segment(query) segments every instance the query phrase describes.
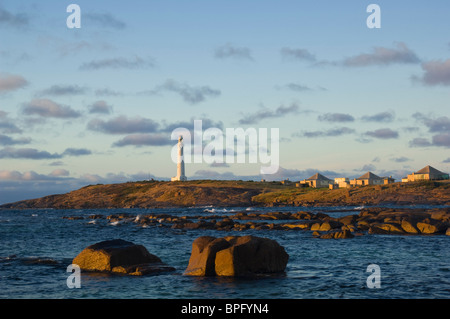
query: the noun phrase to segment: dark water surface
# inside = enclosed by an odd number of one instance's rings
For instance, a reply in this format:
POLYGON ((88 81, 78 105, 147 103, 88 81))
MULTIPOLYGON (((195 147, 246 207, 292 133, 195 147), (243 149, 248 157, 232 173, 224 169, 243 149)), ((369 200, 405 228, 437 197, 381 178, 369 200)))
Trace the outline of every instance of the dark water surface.
MULTIPOLYGON (((450 236, 441 235, 433 236, 365 235, 350 239, 332 240, 313 238, 311 231, 253 230, 242 231, 194 230, 182 230, 161 226, 143 227, 132 221, 136 216, 152 213, 166 213, 179 216, 190 215, 233 214, 246 208, 223 209, 209 207, 205 208, 171 209, 61 210, 0 210, 0 299, 23 298, 42 299, 76 298, 203 299, 242 298, 273 299, 340 299, 433 298, 450 299, 450 236), (183 276, 189 260, 192 243, 197 237, 207 235, 218 237, 250 234, 274 239, 282 245, 290 256, 285 275, 258 279, 206 278, 183 276), (144 245, 150 252, 158 256, 167 264, 176 268, 175 272, 140 277, 130 276, 82 274, 80 289, 69 289, 65 281, 70 274, 65 270, 74 257, 86 247, 97 242, 118 238, 144 245), (133 217, 129 221, 113 225, 105 218, 93 221, 87 217, 93 214, 109 215, 122 212, 130 213, 133 217), (366 271, 369 264, 379 265, 381 272, 381 288, 368 289, 366 281, 370 273, 366 271), (75 220, 63 219, 62 216, 81 216, 85 219, 75 220)), ((291 211, 308 210, 326 212, 332 217, 360 213, 352 207, 304 208, 261 208, 265 211, 291 211)))

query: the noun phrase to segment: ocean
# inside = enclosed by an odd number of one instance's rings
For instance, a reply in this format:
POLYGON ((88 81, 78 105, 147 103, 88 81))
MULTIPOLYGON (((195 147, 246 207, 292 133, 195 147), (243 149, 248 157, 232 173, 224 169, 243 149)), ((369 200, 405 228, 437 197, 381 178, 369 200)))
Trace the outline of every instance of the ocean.
POLYGON ((450 299, 450 236, 377 235, 367 234, 348 239, 315 239, 309 230, 260 230, 228 231, 193 229, 173 229, 168 225, 159 224, 154 226, 143 227, 133 221, 135 217, 147 214, 164 213, 179 216, 190 216, 218 214, 222 215, 233 214, 239 211, 304 211, 323 212, 334 217, 360 213, 356 207, 335 207, 321 208, 305 207, 257 208, 238 207, 232 208, 209 207, 156 209, 55 210, 51 209, 0 210, 0 299, 223 299, 424 299, 450 299), (285 248, 290 257, 284 275, 259 278, 224 278, 183 276, 190 257, 192 242, 198 237, 207 235, 217 237, 251 235, 274 239, 285 248), (143 245, 153 254, 161 258, 163 262, 175 268, 173 272, 144 276, 129 276, 81 273, 80 288, 68 288, 67 279, 71 274, 66 270, 73 260, 86 246, 109 239, 122 239, 143 245), (105 216, 126 212, 132 217, 128 222, 111 223, 107 218, 92 220, 87 217, 96 213, 105 216), (367 271, 369 265, 379 266, 379 287, 369 287, 368 278, 373 274, 367 271), (77 216, 81 218, 69 220, 66 216, 77 216))

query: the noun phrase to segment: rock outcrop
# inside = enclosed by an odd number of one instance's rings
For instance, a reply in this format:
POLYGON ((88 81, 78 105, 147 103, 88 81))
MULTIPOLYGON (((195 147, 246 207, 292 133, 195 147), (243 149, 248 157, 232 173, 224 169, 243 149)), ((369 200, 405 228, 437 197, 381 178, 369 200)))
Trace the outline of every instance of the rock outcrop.
POLYGON ((72 263, 78 265, 82 270, 91 271, 118 273, 134 275, 142 275, 167 271, 171 271, 175 269, 164 264, 159 257, 149 253, 147 249, 143 246, 134 244, 134 243, 119 239, 100 242, 86 247, 79 255, 74 258, 72 263))
POLYGON ((281 273, 285 270, 289 257, 284 248, 275 241, 271 239, 252 236, 232 236, 221 238, 203 236, 196 239, 192 245, 192 251, 188 266, 184 274, 194 276, 232 276, 236 277, 247 276, 253 276, 263 274, 270 274, 281 273))

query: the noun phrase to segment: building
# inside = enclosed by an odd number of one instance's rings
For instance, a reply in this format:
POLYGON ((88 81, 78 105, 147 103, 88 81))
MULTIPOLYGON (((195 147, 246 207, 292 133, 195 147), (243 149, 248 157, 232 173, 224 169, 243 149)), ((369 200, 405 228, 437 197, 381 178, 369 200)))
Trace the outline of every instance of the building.
POLYGON ((350 183, 349 179, 345 177, 340 177, 342 178, 335 178, 334 180, 334 184, 337 185, 338 188, 345 188, 350 187, 350 183))
POLYGON ((177 176, 172 178, 171 177, 171 181, 186 181, 187 179, 185 175, 185 169, 183 151, 183 138, 181 135, 178 140, 178 146, 177 165, 177 176))
POLYGON ((376 185, 380 185, 385 184, 385 179, 378 176, 369 171, 363 175, 358 178, 351 180, 350 183, 353 186, 357 186, 376 185))
POLYGON ((424 180, 445 180, 449 179, 449 174, 445 173, 442 172, 429 165, 425 167, 418 171, 408 175, 407 177, 402 179, 402 181, 408 182, 424 180))
POLYGON ((391 177, 393 176, 388 176, 390 177, 384 177, 382 178, 384 182, 384 184, 390 184, 395 182, 395 179, 391 177))
POLYGON ((315 174, 309 178, 302 181, 300 181, 300 184, 308 185, 309 187, 318 188, 325 187, 329 187, 329 184, 333 184, 335 182, 319 173, 317 173, 315 174))

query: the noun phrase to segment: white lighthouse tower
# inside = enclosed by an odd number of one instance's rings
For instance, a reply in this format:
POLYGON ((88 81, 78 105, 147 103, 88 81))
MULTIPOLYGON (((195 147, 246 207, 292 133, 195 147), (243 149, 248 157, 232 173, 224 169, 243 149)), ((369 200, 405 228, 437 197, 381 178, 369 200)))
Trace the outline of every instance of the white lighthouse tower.
POLYGON ((171 178, 171 181, 186 181, 187 179, 185 175, 184 157, 183 154, 183 138, 181 135, 178 140, 178 147, 177 166, 177 176, 171 178))

